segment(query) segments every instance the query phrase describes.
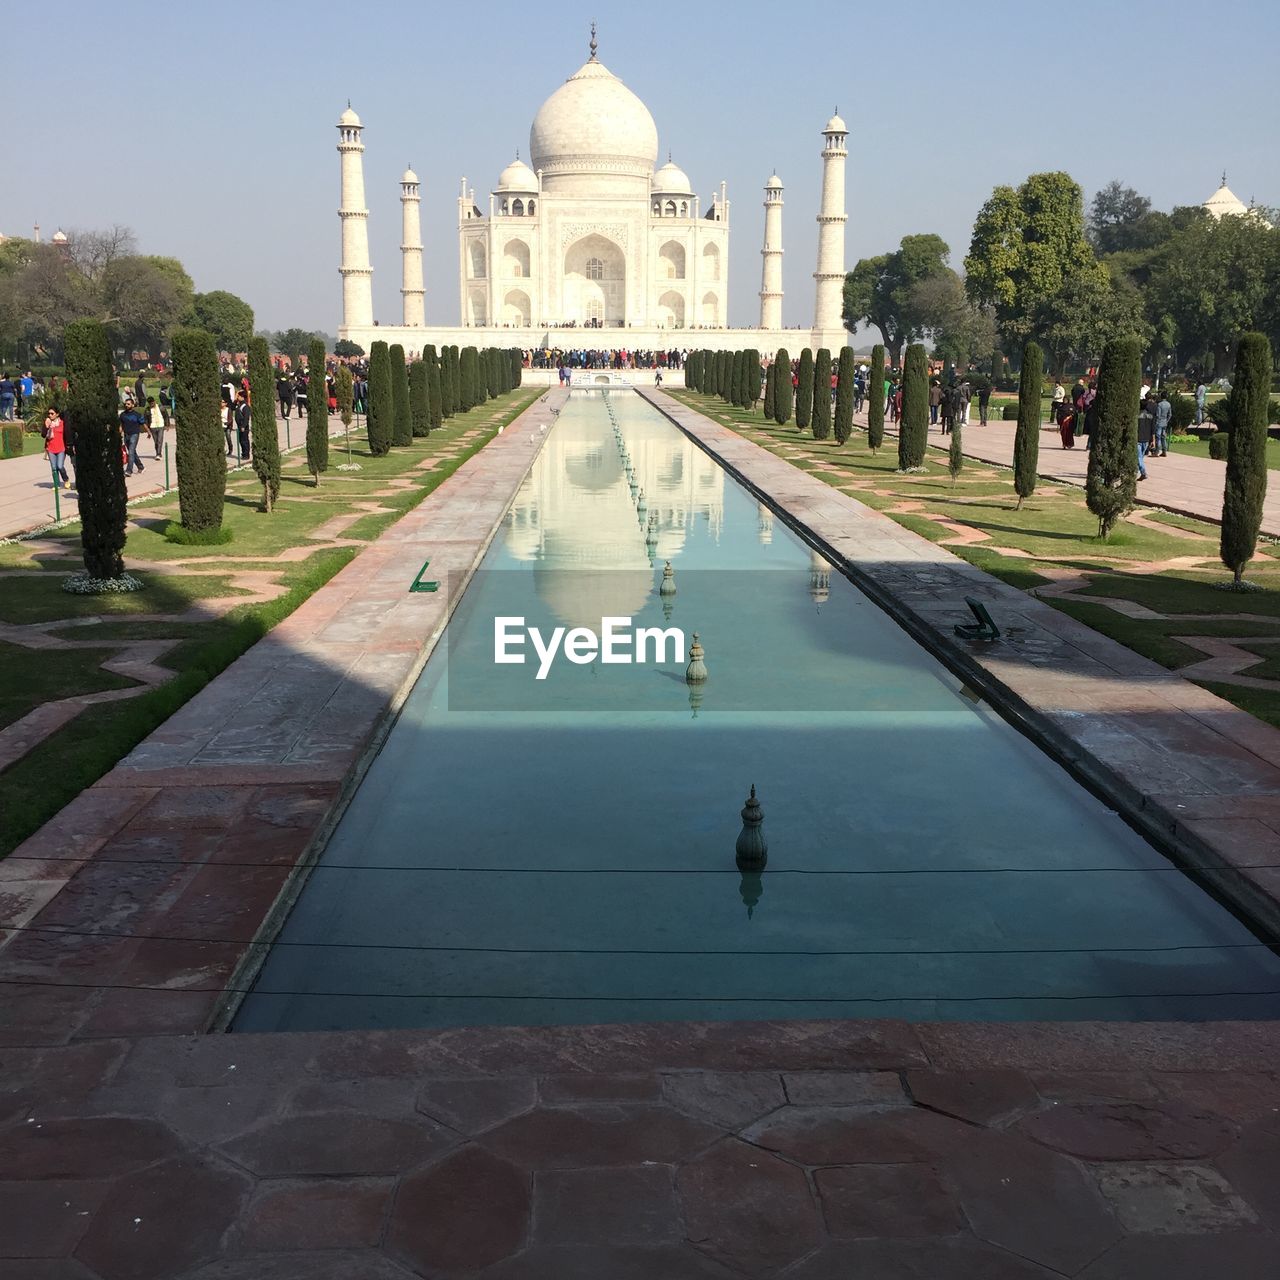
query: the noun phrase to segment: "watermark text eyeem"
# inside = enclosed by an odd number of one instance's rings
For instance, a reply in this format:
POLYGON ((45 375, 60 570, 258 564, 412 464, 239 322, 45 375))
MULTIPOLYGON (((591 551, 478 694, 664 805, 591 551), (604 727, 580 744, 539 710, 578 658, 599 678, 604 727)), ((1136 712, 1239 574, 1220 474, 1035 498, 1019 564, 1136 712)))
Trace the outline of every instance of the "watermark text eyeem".
POLYGON ((494 619, 494 664, 526 664, 526 643, 532 647, 538 662, 537 680, 544 680, 556 659, 562 654, 571 664, 586 665, 599 661, 604 664, 682 663, 686 661, 687 649, 685 634, 680 628, 634 627, 632 619, 624 616, 601 617, 599 632, 586 627, 556 627, 546 636, 539 628, 528 626, 523 616, 499 616, 494 619))

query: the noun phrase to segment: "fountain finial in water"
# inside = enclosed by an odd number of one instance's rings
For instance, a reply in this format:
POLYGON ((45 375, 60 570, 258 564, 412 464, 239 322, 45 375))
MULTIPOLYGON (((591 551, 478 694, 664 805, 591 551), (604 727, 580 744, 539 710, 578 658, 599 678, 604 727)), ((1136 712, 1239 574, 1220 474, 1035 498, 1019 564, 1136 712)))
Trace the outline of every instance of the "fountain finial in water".
POLYGON ((699 684, 708 680, 708 673, 704 658, 704 651, 699 640, 699 634, 695 632, 692 638, 689 661, 686 669, 685 678, 688 684, 699 684))
POLYGON ((741 813, 743 826, 735 845, 736 862, 740 870, 761 870, 767 861, 767 846, 762 827, 764 815, 756 795, 756 787, 752 784, 749 796, 741 813))

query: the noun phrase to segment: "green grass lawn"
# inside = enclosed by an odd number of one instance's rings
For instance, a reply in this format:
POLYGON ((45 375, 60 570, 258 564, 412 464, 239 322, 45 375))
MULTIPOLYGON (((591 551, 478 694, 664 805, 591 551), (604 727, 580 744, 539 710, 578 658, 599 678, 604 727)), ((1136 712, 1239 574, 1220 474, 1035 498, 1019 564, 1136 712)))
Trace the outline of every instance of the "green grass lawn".
MULTIPOLYGON (((1068 571, 1084 580, 1080 594, 1140 604, 1167 617, 1133 619, 1103 604, 1053 595, 1045 602, 1172 670, 1201 660, 1206 655, 1175 638, 1192 635, 1280 638, 1280 546, 1262 542, 1245 577, 1267 590, 1240 594, 1220 589, 1231 578, 1218 559, 1220 528, 1205 521, 1149 509, 1138 509, 1142 524, 1124 520, 1105 542, 1097 537, 1097 520, 1087 509, 1082 488, 1042 480, 1019 511, 1009 469, 969 459, 953 487, 940 449, 930 447, 922 476, 897 473, 896 440, 890 440, 874 455, 867 446, 865 431, 856 430, 843 447, 830 440, 818 442, 791 424, 764 423, 762 415, 729 407, 717 398, 677 389, 671 394, 920 535, 945 544, 956 555, 1019 589, 1034 590, 1068 571), (982 541, 956 544, 957 528, 982 535, 982 541), (1152 570, 1151 566, 1184 557, 1197 563, 1152 570)), ((1280 728, 1280 693, 1217 682, 1201 682, 1228 701, 1280 728)), ((1280 646, 1256 645, 1261 662, 1247 674, 1280 680, 1280 646)))
POLYGON ((140 639, 173 639, 179 642, 158 663, 176 673, 175 678, 134 698, 92 706, 0 774, 0 856, 9 852, 85 787, 104 774, 163 721, 356 556, 360 546, 332 546, 322 528, 337 517, 355 515, 355 521, 332 536, 367 544, 420 501, 546 390, 527 386, 451 419, 439 430, 381 458, 371 457, 363 432, 352 436, 358 472, 337 472, 346 455, 331 443, 330 469, 314 487, 300 455, 287 457, 279 504, 269 516, 259 509, 260 487, 251 468, 229 473, 223 524, 235 532, 232 542, 209 547, 179 546, 164 539, 164 527, 179 516, 176 492, 131 507, 125 562, 146 585, 134 594, 83 597, 61 591, 61 578, 81 567, 78 524, 34 540, 0 546, 0 611, 0 621, 30 625, 65 620, 66 625, 49 627, 47 634, 95 644, 91 650, 55 650, 41 645, 2 645, 6 679, 0 682, 0 727, 11 723, 44 701, 135 683, 100 670, 114 643, 140 639), (236 572, 267 572, 282 595, 235 604, 248 590, 231 582, 236 572), (280 558, 296 548, 305 552, 299 558, 280 558))
MULTIPOLYGON (((1172 441, 1170 447, 1170 452, 1205 458, 1210 457, 1208 441, 1197 441, 1191 442, 1184 442, 1172 441)), ((1280 469, 1280 440, 1268 438, 1266 452, 1268 469, 1280 469)))

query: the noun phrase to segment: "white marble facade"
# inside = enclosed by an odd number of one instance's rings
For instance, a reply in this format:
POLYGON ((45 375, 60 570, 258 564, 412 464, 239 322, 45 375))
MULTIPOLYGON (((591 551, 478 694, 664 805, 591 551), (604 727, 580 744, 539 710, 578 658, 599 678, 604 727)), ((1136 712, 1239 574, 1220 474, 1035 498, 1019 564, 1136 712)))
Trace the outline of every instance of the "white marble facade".
POLYGON ((764 187, 765 218, 759 328, 728 330, 730 204, 723 182, 704 205, 687 174, 668 157, 660 166, 657 127, 645 104, 598 59, 593 31, 590 58, 543 103, 532 123, 527 161, 517 154, 482 202, 463 178, 458 196, 459 324, 437 330, 425 324, 416 174, 402 179, 404 303, 401 325, 373 324, 362 164, 362 125, 349 108, 341 123, 344 313, 339 332, 366 347, 376 337, 404 343, 408 351, 478 329, 491 331, 461 339, 476 345, 723 346, 839 346, 846 338, 840 315, 844 228, 843 123, 834 119, 825 130, 823 207, 819 212, 818 307, 813 331, 782 328, 782 184, 775 174, 764 187))

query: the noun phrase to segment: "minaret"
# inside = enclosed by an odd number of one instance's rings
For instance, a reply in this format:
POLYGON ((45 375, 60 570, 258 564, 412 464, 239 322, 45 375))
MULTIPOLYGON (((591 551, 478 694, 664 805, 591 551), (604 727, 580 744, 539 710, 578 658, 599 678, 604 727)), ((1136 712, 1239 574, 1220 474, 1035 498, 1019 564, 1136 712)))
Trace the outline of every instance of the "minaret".
POLYGON ((764 330, 776 330, 782 328, 782 301, 783 297, 782 278, 782 229, 783 185, 775 172, 765 185, 764 211, 765 215, 762 254, 762 282, 760 294, 760 327, 764 330))
POLYGON ((421 237, 419 178, 411 169, 406 169, 401 180, 402 226, 402 294, 403 324, 407 327, 421 327, 425 326, 423 270, 423 249, 421 237))
POLYGON ((817 219, 819 229, 815 303, 814 342, 826 345, 833 340, 830 335, 843 335, 842 300, 845 271, 844 259, 845 205, 845 172, 847 127, 837 113, 824 127, 823 180, 821 207, 817 219))
POLYGON ((339 212, 342 231, 342 253, 340 269, 343 285, 343 328, 367 328, 373 325, 373 316, 367 220, 362 161, 364 147, 361 140, 362 124, 349 103, 338 124, 340 138, 338 148, 341 160, 341 204, 339 212))

